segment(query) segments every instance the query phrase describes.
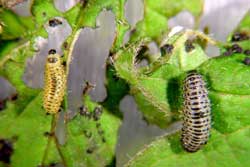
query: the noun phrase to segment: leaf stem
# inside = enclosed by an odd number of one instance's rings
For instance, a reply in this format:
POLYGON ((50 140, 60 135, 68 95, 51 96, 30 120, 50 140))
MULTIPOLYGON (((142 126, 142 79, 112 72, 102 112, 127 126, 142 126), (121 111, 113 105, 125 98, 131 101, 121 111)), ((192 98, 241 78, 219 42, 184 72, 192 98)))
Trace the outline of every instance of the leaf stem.
MULTIPOLYGON (((85 10, 83 10, 86 5, 87 4, 83 4, 81 9, 78 15, 77 22, 76 20, 76 25, 72 32, 72 33, 67 40, 67 41, 70 45, 69 49, 65 50, 64 53, 66 60, 67 58, 66 69, 66 78, 68 78, 69 74, 69 70, 70 64, 73 58, 72 59, 72 54, 76 40, 77 40, 79 35, 81 31, 77 29, 79 29, 82 26, 83 22, 84 21, 82 16, 84 11, 85 10)), ((65 110, 67 113, 68 103, 67 104, 68 95, 66 89, 65 92, 66 90, 64 103, 65 105, 65 110)), ((68 119, 73 119, 68 116, 65 117, 68 119)))
POLYGON ((68 167, 67 166, 66 160, 60 148, 60 144, 59 144, 57 139, 55 136, 54 139, 56 146, 58 152, 60 156, 64 167, 68 167))
POLYGON ((58 116, 58 114, 54 115, 52 115, 51 126, 51 128, 49 133, 48 140, 44 153, 41 164, 42 166, 43 167, 45 166, 45 162, 47 158, 49 149, 51 144, 51 142, 54 137, 54 133, 56 124, 56 120, 58 116))

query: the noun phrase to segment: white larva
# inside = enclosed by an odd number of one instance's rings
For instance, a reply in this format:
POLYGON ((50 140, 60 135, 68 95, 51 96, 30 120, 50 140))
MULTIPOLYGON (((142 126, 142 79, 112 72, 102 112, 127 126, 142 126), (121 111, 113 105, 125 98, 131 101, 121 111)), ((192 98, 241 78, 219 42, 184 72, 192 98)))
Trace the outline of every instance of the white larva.
POLYGON ((206 144, 209 138, 211 126, 211 108, 210 101, 208 97, 208 91, 206 87, 206 84, 201 75, 197 74, 196 71, 188 74, 184 81, 183 89, 184 99, 184 108, 183 106, 184 121, 182 131, 181 141, 184 148, 186 150, 189 152, 195 152, 199 150, 202 146, 206 144))

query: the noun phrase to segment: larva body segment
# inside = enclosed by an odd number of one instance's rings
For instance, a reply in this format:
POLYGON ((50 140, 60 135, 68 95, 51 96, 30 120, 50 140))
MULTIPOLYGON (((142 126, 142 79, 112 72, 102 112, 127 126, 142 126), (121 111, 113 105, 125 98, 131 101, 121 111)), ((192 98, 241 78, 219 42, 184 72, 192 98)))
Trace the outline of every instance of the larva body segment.
POLYGON ((184 109, 183 107, 184 121, 182 131, 181 141, 184 148, 186 150, 190 152, 195 152, 199 150, 202 146, 206 144, 209 138, 211 126, 211 110, 210 101, 208 97, 208 91, 206 87, 206 85, 201 75, 198 74, 194 72, 192 72, 185 78, 183 87, 184 101, 184 109))
POLYGON ((65 72, 64 67, 61 63, 60 55, 56 54, 49 54, 46 61, 45 70, 44 90, 44 92, 43 105, 47 113, 54 114, 58 112, 60 108, 60 106, 64 96, 66 85, 66 76, 65 72))

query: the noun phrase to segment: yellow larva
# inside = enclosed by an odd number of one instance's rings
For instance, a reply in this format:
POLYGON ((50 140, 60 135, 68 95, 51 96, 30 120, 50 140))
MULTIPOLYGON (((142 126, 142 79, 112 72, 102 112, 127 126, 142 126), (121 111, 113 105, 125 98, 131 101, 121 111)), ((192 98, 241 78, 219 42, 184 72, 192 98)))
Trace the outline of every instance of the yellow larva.
POLYGON ((60 108, 60 106, 64 96, 66 85, 66 76, 65 72, 64 67, 61 62, 60 55, 56 54, 49 54, 46 61, 45 70, 44 90, 44 92, 43 105, 47 113, 54 114, 58 112, 60 108))

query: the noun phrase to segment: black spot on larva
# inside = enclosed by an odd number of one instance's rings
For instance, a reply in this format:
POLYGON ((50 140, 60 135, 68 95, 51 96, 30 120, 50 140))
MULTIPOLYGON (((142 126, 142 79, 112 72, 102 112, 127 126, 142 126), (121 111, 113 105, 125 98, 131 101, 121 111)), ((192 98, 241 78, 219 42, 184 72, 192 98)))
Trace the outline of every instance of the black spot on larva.
POLYGON ((5 162, 3 163, 8 163, 9 165, 10 161, 10 158, 14 150, 13 149, 12 143, 8 140, 2 139, 0 139, 0 161, 5 162))
POLYGON ((171 54, 174 48, 175 47, 171 44, 166 44, 164 45, 160 48, 161 56, 163 56, 167 54, 171 54))
POLYGON ((233 54, 234 53, 242 53, 243 49, 237 44, 233 44, 232 47, 233 54))
POLYGON ((93 113, 93 117, 95 121, 99 120, 102 114, 103 110, 101 106, 97 106, 97 108, 96 106, 93 113))
POLYGON ((91 138, 92 134, 90 131, 84 130, 83 132, 85 136, 85 137, 90 138, 91 138))
POLYGON ((244 53, 246 56, 250 56, 250 50, 245 50, 244 53))
POLYGON ((193 50, 194 48, 195 50, 194 44, 193 46, 193 41, 191 40, 186 40, 185 44, 185 48, 186 52, 189 52, 193 50))
POLYGON ((243 61, 244 64, 246 65, 250 65, 250 58, 248 57, 246 57, 243 61))
POLYGON ((56 54, 57 53, 55 49, 50 49, 48 52, 48 54, 56 54))
POLYGON ((52 27, 56 27, 57 25, 61 25, 62 23, 63 22, 57 19, 51 19, 53 20, 49 20, 49 26, 52 27))
POLYGON ((193 72, 188 74, 184 81, 183 88, 183 95, 184 99, 183 106, 184 104, 183 111, 184 116, 181 140, 183 148, 189 152, 195 152, 199 150, 207 141, 209 137, 210 133, 211 123, 211 109, 205 82, 202 78, 203 77, 196 72, 193 72), (195 82, 189 82, 191 81, 197 81, 195 82), (191 86, 190 83, 194 83, 191 86))
POLYGON ((106 140, 103 136, 102 141, 104 143, 106 143, 106 140))
POLYGON ((48 60, 49 63, 55 63, 59 60, 57 58, 51 57, 53 58, 49 57, 48 60))
POLYGON ((1 100, 0 103, 0 111, 4 110, 6 107, 6 100, 1 100))
POLYGON ((246 33, 242 32, 238 32, 234 33, 231 40, 232 42, 236 42, 245 40, 249 39, 248 35, 246 33))

